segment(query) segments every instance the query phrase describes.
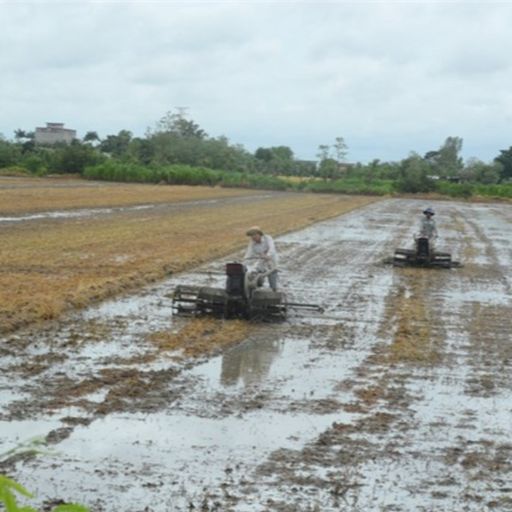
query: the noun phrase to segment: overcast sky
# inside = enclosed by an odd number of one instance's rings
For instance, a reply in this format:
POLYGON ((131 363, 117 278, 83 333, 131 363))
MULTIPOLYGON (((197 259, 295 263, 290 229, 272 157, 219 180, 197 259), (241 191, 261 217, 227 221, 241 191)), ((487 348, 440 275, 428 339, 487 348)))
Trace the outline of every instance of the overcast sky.
POLYGON ((289 145, 299 158, 314 158, 319 144, 331 144, 336 136, 343 136, 349 147, 348 161, 391 160, 404 158, 412 149, 422 153, 440 146, 448 135, 464 138, 464 157, 475 156, 487 161, 512 144, 512 2, 415 2, 411 1, 337 2, 168 1, 32 2, 0 1, 0 133, 11 139, 15 128, 32 129, 49 121, 62 121, 82 135, 93 129, 102 137, 125 128, 140 136, 168 111, 179 105, 212 136, 223 135, 253 151, 260 146, 289 145))

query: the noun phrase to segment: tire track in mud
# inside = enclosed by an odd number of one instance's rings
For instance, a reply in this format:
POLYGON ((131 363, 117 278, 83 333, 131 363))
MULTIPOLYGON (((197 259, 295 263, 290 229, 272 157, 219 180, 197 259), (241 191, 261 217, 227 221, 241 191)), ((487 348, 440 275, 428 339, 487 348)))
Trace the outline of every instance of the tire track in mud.
MULTIPOLYGON (((512 321, 510 314, 512 299, 510 288, 510 266, 505 263, 511 232, 511 223, 501 223, 494 207, 453 205, 462 220, 462 235, 470 241, 463 268, 457 273, 451 272, 434 297, 437 318, 444 331, 446 360, 431 380, 426 410, 437 411, 436 430, 437 444, 431 449, 442 463, 437 474, 427 482, 432 494, 455 508, 463 506, 465 510, 481 510, 485 507, 500 510, 512 510, 509 486, 503 484, 512 469, 512 447, 509 443, 507 431, 512 418, 512 410, 507 399, 512 388, 510 374, 512 349, 511 344, 512 321), (495 236, 497 226, 501 236, 495 236)), ((508 206, 508 214, 512 213, 512 208, 508 206)))
MULTIPOLYGON (((485 242, 484 253, 493 258, 487 273, 479 267, 472 271, 473 262, 469 257, 463 272, 396 269, 394 288, 387 299, 388 304, 381 328, 381 341, 356 372, 357 377, 340 383, 340 389, 353 389, 356 399, 348 408, 361 414, 352 422, 338 422, 302 450, 281 450, 274 453, 258 470, 258 476, 267 483, 273 510, 426 510, 482 510, 482 505, 491 509, 512 510, 511 490, 505 483, 512 468, 512 446, 508 443, 506 426, 512 419, 510 407, 501 412, 502 419, 493 429, 485 426, 497 412, 489 391, 496 393, 488 372, 491 368, 494 376, 507 375, 501 382, 501 390, 510 392, 510 336, 512 325, 510 318, 499 305, 485 305, 473 300, 468 316, 446 291, 461 281, 474 287, 474 272, 493 281, 500 272, 496 248, 478 225, 471 221, 470 228, 482 235, 476 238, 477 243, 485 242), (484 368, 484 377, 476 378, 487 392, 478 398, 488 398, 481 410, 464 403, 468 379, 455 394, 445 383, 453 374, 453 367, 468 364, 467 374, 478 375, 484 368), (461 344, 463 331, 469 336, 469 344, 461 344), (436 390, 443 404, 436 408, 436 390), (293 493, 281 492, 284 487, 293 488, 293 493), (481 307, 486 313, 476 313, 481 307)), ((508 308, 510 312, 510 295, 507 288, 497 289, 498 300, 508 295, 508 308)), ((460 233, 450 233, 449 240, 461 239, 460 233)), ((468 207, 455 214, 466 219, 468 207)), ((477 251, 468 252, 465 256, 476 255, 477 251)))
POLYGON ((341 507, 357 510, 378 510, 382 496, 378 496, 378 485, 386 485, 384 493, 389 493, 398 482, 368 481, 367 466, 393 466, 403 457, 402 449, 408 430, 412 428, 413 419, 410 408, 415 399, 407 389, 407 382, 410 377, 407 366, 437 364, 440 358, 439 341, 433 342, 426 296, 433 285, 432 278, 425 270, 397 269, 394 278, 394 286, 387 295, 384 316, 378 322, 379 341, 352 376, 339 382, 338 390, 352 393, 351 400, 343 405, 346 410, 359 413, 352 422, 337 422, 301 451, 279 450, 258 468, 258 477, 270 479, 275 487, 289 486, 300 491, 297 496, 280 500, 271 497, 273 510, 285 511, 292 510, 337 510, 341 507), (418 280, 417 271, 422 274, 418 280))
MULTIPOLYGON (((125 339, 116 345, 120 360, 133 357, 138 378, 149 372, 178 370, 176 376, 169 373, 155 391, 159 412, 144 415, 130 414, 128 408, 67 432, 56 430, 57 447, 63 454, 61 468, 50 471, 52 460, 48 457, 16 466, 21 479, 29 470, 34 484, 51 476, 71 498, 94 495, 96 510, 135 510, 133 503, 154 502, 156 510, 187 510, 191 505, 204 510, 406 510, 457 509, 478 510, 482 504, 506 505, 505 484, 498 484, 509 469, 510 451, 503 439, 507 413, 490 432, 474 403, 464 403, 469 375, 480 371, 485 350, 493 341, 481 336, 482 322, 500 326, 497 332, 507 332, 510 320, 501 317, 500 305, 466 296, 496 282, 495 261, 481 260, 482 250, 503 259, 503 247, 487 249, 484 244, 493 242, 480 218, 476 223, 488 241, 476 238, 474 227, 464 221, 471 207, 449 203, 440 205, 441 230, 449 244, 467 243, 466 268, 449 271, 394 269, 379 264, 396 246, 407 246, 415 227, 409 221, 422 208, 422 202, 392 199, 277 239, 283 260, 281 282, 294 300, 317 300, 329 306, 323 318, 292 316, 286 324, 256 326, 244 342, 216 357, 186 364, 164 360, 144 364, 143 335, 168 327, 168 311, 161 299, 176 282, 176 278, 137 297, 95 310, 85 319, 99 322, 97 338, 93 336, 58 369, 71 378, 77 373, 87 377, 99 370, 123 367, 106 348, 104 355, 98 348, 110 337, 125 339), (480 474, 491 489, 487 498, 471 479, 480 474), (88 494, 79 480, 69 477, 71 470, 88 480, 88 494), (118 324, 113 331, 101 332, 101 326, 110 319, 118 324), (92 448, 104 436, 111 440, 112 446, 92 448), (88 458, 80 454, 87 447, 92 453, 88 458), (115 490, 129 488, 125 495, 115 490)), ((510 387, 508 377, 499 378, 492 389, 493 396, 477 393, 478 405, 489 414, 489 399, 499 400, 510 387)), ((81 319, 56 344, 50 331, 45 342, 63 348, 75 337, 82 340, 81 319)), ((501 334, 488 355, 489 370, 499 369, 493 359, 506 352, 501 334)), ((205 273, 182 275, 181 280, 204 281, 205 273)), ((42 386, 51 373, 43 373, 33 386, 42 386)), ((501 372, 510 374, 510 362, 502 363, 501 372)), ((207 271, 218 267, 218 263, 200 269, 207 271)), ((503 286, 496 293, 503 299, 503 286)))
MULTIPOLYGON (((153 371, 151 365, 142 363, 144 353, 127 346, 150 328, 155 331, 167 324, 168 318, 164 319, 166 310, 160 311, 157 318, 149 319, 157 307, 162 309, 154 295, 162 297, 177 280, 171 280, 167 284, 151 289, 151 297, 134 297, 132 306, 129 298, 106 307, 93 308, 83 315, 77 315, 42 334, 35 334, 38 341, 25 348, 34 358, 63 351, 68 356, 67 360, 38 369, 33 376, 29 377, 34 370, 28 367, 23 383, 18 384, 28 397, 15 402, 13 412, 25 418, 40 414, 50 405, 45 399, 73 393, 74 380, 82 381, 85 388, 80 387, 79 400, 72 402, 72 409, 96 407, 111 393, 102 376, 108 370, 113 380, 127 380, 126 397, 131 407, 137 403, 136 396, 130 396, 128 388, 147 390, 147 385, 158 383, 150 378, 159 372, 158 363, 153 371), (110 342, 119 352, 119 357, 142 357, 135 373, 124 373, 108 347, 110 338, 119 338, 118 344, 110 342), (110 319, 111 329, 105 328, 110 319)), ((283 346, 291 347, 291 356, 300 359, 290 378, 286 377, 291 371, 284 367, 284 379, 278 375, 269 385, 255 383, 257 390, 247 388, 247 393, 234 391, 232 401, 229 392, 210 393, 193 380, 198 376, 179 373, 176 377, 164 379, 162 384, 172 387, 176 394, 166 401, 164 394, 159 407, 172 403, 175 416, 185 414, 193 417, 197 429, 200 418, 216 420, 244 417, 261 410, 274 422, 276 413, 287 418, 286 410, 292 415, 310 416, 322 425, 331 420, 325 417, 339 409, 339 404, 331 399, 330 381, 322 386, 325 362, 333 348, 347 343, 338 341, 343 329, 339 319, 331 318, 326 321, 303 322, 298 318, 293 318, 282 327, 263 326, 255 335, 256 346, 273 338, 269 352, 271 357, 259 362, 261 366, 268 368, 276 364, 272 359, 283 346), (317 379, 301 388, 302 379, 301 370, 309 367, 309 377, 317 379), (310 343, 315 343, 314 349, 325 353, 320 357, 310 357, 310 343), (326 390, 309 397, 309 392, 322 387, 326 390)), ((389 279, 382 280, 378 275, 356 276, 343 272, 343 263, 351 258, 344 256, 344 251, 352 252, 358 244, 361 255, 369 244, 364 238, 339 246, 338 241, 339 235, 327 233, 321 260, 325 261, 332 251, 341 257, 331 258, 333 268, 321 266, 321 277, 317 265, 312 273, 323 280, 320 284, 309 279, 310 266, 307 262, 298 272, 294 260, 283 266, 283 282, 299 300, 305 296, 317 295, 321 301, 329 301, 334 295, 341 296, 345 307, 366 313, 368 308, 366 302, 380 286, 387 287, 389 279), (355 284, 360 289, 354 294, 355 284), (304 283, 294 287, 302 279, 304 283)), ((68 439, 71 444, 102 422, 93 415, 73 412, 71 416, 66 412, 65 425, 76 423, 75 431, 56 428, 52 438, 59 439, 59 449, 64 449, 68 439), (84 424, 94 419, 87 428, 84 424)), ((316 227, 283 238, 283 257, 292 260, 302 252, 308 243, 300 244, 303 236, 315 237, 316 227)), ((335 220, 320 224, 331 226, 357 219, 366 221, 366 210, 361 210, 335 220)), ((369 252, 355 266, 357 272, 367 273, 367 263, 380 256, 375 254, 375 243, 369 252)), ((373 327, 370 323, 358 328, 354 323, 354 333, 364 338, 373 327)), ((35 473, 45 474, 44 466, 37 461, 26 463, 35 473)), ((252 355, 252 367, 262 357, 257 347, 252 355)), ((64 461, 63 468, 78 463, 72 456, 64 461)), ((352 357, 360 357, 350 338, 352 357)), ((69 482, 68 486, 80 488, 80 482, 69 482)), ((392 249, 388 241, 388 248, 380 247, 382 254, 392 249)), ((87 473, 94 478, 93 468, 86 468, 87 473)), ((173 363, 165 362, 172 374, 173 363)), ((106 424, 116 419, 108 420, 115 414, 108 414, 106 424)), ((381 208, 371 205, 370 212, 381 208)), ((334 381, 337 374, 335 370, 330 380, 334 381)), ((204 280, 204 275, 198 275, 196 280, 204 280)), ((288 429, 292 432, 297 429, 290 425, 288 429)), ((226 370, 223 378, 230 380, 226 370)), ((12 353, 13 363, 18 358, 12 353)), ((35 480, 33 489, 39 489, 35 480)), ((298 422, 300 432, 304 427, 298 422)), ((65 399, 62 405, 70 405, 65 399)), ((100 487, 104 482, 95 482, 100 487)), ((333 314, 337 306, 333 304, 333 314)), ((23 473, 23 464, 19 470, 23 473)))
MULTIPOLYGON (((229 351, 235 353, 233 359, 238 359, 241 365, 252 366, 240 353, 246 353, 257 359, 258 347, 266 343, 275 357, 282 357, 282 346, 289 340, 304 347, 322 351, 344 349, 356 353, 355 340, 359 338, 371 340, 374 335, 370 331, 375 328, 376 322, 368 303, 376 292, 380 297, 380 288, 387 285, 379 275, 380 267, 375 265, 393 246, 389 243, 360 241, 358 251, 361 257, 352 264, 352 271, 347 273, 345 265, 354 249, 354 242, 340 243, 328 227, 341 221, 336 220, 322 223, 331 234, 319 244, 308 239, 308 232, 317 237, 316 227, 280 238, 278 242, 282 261, 281 274, 282 286, 294 300, 309 302, 313 300, 326 306, 325 314, 315 318, 302 318, 300 313, 291 317, 285 325, 253 326, 249 337, 243 346, 229 351), (359 327, 357 318, 367 317, 359 327)), ((194 413, 201 407, 201 413, 211 416, 237 414, 254 409, 266 408, 276 411, 286 410, 327 413, 340 409, 340 404, 328 394, 313 392, 308 399, 291 399, 285 394, 280 394, 273 381, 268 386, 258 381, 258 393, 254 400, 254 390, 248 386, 232 395, 217 387, 211 395, 208 389, 200 388, 194 400, 187 402, 185 412, 194 413)), ((351 218, 360 218, 360 212, 342 216, 345 225, 353 230, 351 218)), ((237 381, 233 376, 242 373, 238 367, 226 380, 237 381)), ((264 365, 271 366, 271 361, 265 360, 264 365)), ((304 361, 313 367, 314 362, 304 361)), ((231 366, 223 362, 224 368, 231 366)))
MULTIPOLYGON (((461 283, 452 283, 459 296, 466 298, 465 310, 458 313, 466 319, 464 330, 467 334, 469 350, 466 358, 473 370, 466 380, 467 393, 476 396, 490 396, 495 392, 495 388, 512 389, 512 378, 507 368, 512 357, 512 345, 510 341, 512 334, 512 321, 510 314, 512 302, 511 273, 507 255, 511 255, 507 247, 510 243, 510 237, 491 239, 474 220, 468 218, 470 214, 462 214, 465 228, 476 235, 478 243, 486 249, 473 252, 474 260, 483 262, 479 265, 470 259, 463 273, 467 279, 461 283), (492 296, 498 291, 497 297, 492 296), (483 261, 482 254, 486 257, 483 261)), ((502 211, 492 211, 491 223, 497 225, 496 214, 499 212, 501 217, 506 218, 502 211)), ((510 227, 510 216, 507 223, 510 227)))

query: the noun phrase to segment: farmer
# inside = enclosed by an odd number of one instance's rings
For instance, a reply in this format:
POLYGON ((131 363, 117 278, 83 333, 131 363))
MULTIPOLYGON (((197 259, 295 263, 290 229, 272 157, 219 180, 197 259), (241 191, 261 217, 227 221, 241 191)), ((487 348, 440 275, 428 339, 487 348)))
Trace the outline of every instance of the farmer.
POLYGON ((258 266, 258 271, 269 272, 268 277, 269 285, 273 291, 277 291, 277 254, 273 238, 269 235, 264 234, 260 227, 254 225, 245 233, 250 239, 244 258, 244 262, 246 265, 257 260, 258 266))
POLYGON ((436 224, 433 218, 435 214, 432 208, 429 207, 423 211, 424 216, 421 220, 420 229, 420 234, 419 232, 420 237, 425 237, 432 241, 436 239, 438 235, 436 224))

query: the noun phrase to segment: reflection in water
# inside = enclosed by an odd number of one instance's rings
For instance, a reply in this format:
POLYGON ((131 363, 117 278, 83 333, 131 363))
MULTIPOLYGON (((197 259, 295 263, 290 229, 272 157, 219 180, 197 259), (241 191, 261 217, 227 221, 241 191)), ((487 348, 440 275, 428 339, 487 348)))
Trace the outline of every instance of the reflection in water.
POLYGON ((259 339, 250 341, 234 348, 223 355, 221 375, 221 383, 226 386, 232 386, 237 384, 241 380, 245 386, 250 386, 263 380, 268 374, 271 366, 275 358, 281 352, 282 344, 279 340, 263 339, 259 339))

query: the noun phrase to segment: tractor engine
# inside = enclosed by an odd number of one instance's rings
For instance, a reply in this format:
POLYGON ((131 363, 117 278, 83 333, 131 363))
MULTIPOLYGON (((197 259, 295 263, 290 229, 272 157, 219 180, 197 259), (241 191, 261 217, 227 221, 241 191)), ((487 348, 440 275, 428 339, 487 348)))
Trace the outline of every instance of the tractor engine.
POLYGON ((425 237, 421 237, 416 239, 416 252, 418 260, 428 262, 430 257, 429 239, 425 237))
POLYGON ((177 286, 172 294, 173 304, 173 310, 176 314, 193 315, 209 315, 222 318, 239 318, 264 321, 278 321, 286 318, 288 308, 300 309, 323 312, 323 308, 318 305, 287 302, 286 296, 283 292, 265 288, 262 281, 269 274, 264 271, 255 269, 249 270, 241 263, 235 262, 226 263, 225 270, 226 280, 224 289, 215 287, 182 285, 177 286))
POLYGON ((243 297, 244 295, 245 269, 242 263, 227 263, 225 268, 226 272, 226 293, 230 296, 243 297))
POLYGON ((427 237, 421 236, 415 238, 415 249, 410 249, 400 248, 396 249, 393 257, 389 262, 398 267, 410 266, 423 267, 429 267, 452 268, 461 266, 460 262, 453 261, 450 253, 439 252, 434 249, 433 244, 427 237))
POLYGON ((206 286, 195 286, 181 285, 176 288, 173 294, 173 309, 178 313, 196 315, 209 315, 224 318, 267 319, 285 319, 287 307, 284 293, 262 288, 258 281, 255 287, 248 287, 247 278, 247 271, 243 263, 231 262, 225 265, 226 280, 224 289, 206 286))

